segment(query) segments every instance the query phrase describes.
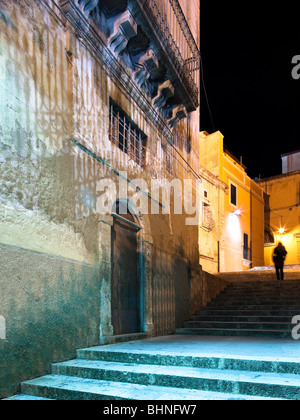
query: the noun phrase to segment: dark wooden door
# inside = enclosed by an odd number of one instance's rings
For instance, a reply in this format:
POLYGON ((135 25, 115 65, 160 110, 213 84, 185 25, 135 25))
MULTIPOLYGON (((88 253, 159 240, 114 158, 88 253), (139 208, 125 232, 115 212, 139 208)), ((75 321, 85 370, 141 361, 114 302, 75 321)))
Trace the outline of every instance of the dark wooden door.
POLYGON ((138 230, 129 222, 115 218, 112 234, 112 257, 113 261, 112 268, 112 324, 114 328, 114 335, 121 335, 140 332, 139 299, 138 264, 137 257, 137 234, 138 230))

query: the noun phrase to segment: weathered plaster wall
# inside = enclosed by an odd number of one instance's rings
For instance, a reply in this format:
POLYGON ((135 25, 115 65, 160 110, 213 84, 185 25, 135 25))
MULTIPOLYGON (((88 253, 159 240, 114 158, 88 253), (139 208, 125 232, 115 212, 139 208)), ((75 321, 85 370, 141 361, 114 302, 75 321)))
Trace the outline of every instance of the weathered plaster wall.
POLYGON ((76 356, 75 349, 79 347, 85 347, 97 345, 99 339, 100 307, 100 283, 99 268, 95 266, 6 245, 0 245, 1 287, 0 301, 1 315, 6 319, 6 340, 0 340, 0 399, 18 392, 21 381, 38 376, 49 371, 51 362, 69 359, 76 356))

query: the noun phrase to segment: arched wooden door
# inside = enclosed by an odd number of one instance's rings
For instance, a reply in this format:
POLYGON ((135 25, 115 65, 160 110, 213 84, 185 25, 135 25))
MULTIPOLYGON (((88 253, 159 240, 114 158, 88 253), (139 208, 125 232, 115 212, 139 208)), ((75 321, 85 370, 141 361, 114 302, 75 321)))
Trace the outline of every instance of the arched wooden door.
POLYGON ((140 293, 140 286, 138 276, 138 231, 141 229, 135 224, 133 216, 128 212, 125 214, 120 215, 120 207, 117 205, 116 213, 114 217, 114 224, 112 230, 112 300, 112 323, 114 330, 114 335, 122 335, 140 332, 140 303, 139 299, 140 293))

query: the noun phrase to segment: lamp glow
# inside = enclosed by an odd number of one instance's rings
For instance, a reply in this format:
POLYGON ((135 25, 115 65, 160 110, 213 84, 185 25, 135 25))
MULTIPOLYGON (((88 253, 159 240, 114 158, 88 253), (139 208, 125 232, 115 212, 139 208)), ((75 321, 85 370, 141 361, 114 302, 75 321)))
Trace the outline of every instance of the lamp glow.
POLYGON ((234 214, 234 215, 239 216, 241 216, 242 213, 241 210, 239 210, 239 209, 235 211, 234 214))
POLYGON ((285 229, 284 228, 280 228, 279 231, 279 232, 281 235, 285 233, 285 229))

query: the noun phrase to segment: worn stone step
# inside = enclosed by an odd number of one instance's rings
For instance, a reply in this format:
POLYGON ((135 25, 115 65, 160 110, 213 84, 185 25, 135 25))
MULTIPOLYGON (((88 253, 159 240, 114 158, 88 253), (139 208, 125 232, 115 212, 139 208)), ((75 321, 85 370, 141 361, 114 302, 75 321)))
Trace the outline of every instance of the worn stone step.
POLYGON ((186 355, 181 353, 172 354, 172 349, 167 353, 159 351, 152 352, 130 351, 103 347, 101 346, 78 350, 77 353, 79 359, 95 361, 107 361, 116 363, 141 364, 148 364, 162 366, 192 367, 196 368, 217 369, 256 371, 270 372, 275 373, 300 374, 300 363, 284 359, 276 358, 276 360, 261 356, 259 358, 250 356, 244 357, 217 357, 210 354, 206 356, 186 355))
POLYGON ((291 296, 280 294, 279 293, 275 296, 270 294, 269 295, 263 294, 258 295, 258 294, 245 293, 244 295, 240 294, 223 294, 219 295, 216 299, 222 299, 235 300, 233 299, 246 301, 250 300, 254 300, 258 299, 259 300, 264 299, 268 300, 269 299, 277 299, 277 300, 281 299, 287 301, 300 301, 300 296, 293 294, 289 295, 291 296))
POLYGON ((248 283, 250 282, 238 283, 233 283, 228 286, 227 290, 250 290, 248 291, 258 290, 262 291, 267 290, 294 290, 299 291, 300 289, 300 283, 299 281, 295 282, 285 282, 287 281, 281 282, 278 281, 274 282, 254 282, 248 283))
POLYGON ((300 292, 300 288, 294 289, 296 288, 274 288, 274 287, 266 289, 246 288, 238 288, 234 289, 229 286, 221 292, 222 295, 237 294, 245 295, 247 293, 255 294, 259 295, 266 294, 274 294, 275 292, 279 294, 295 295, 299 296, 300 292))
POLYGON ((203 328, 180 328, 175 331, 175 334, 180 335, 196 335, 213 336, 217 336, 224 337, 222 336, 243 337, 263 337, 282 338, 286 338, 291 339, 291 332, 284 330, 264 330, 258 329, 260 330, 250 329, 239 329, 233 328, 235 329, 203 328))
POLYGON ((271 397, 281 397, 284 395, 288 395, 290 399, 300 399, 300 376, 295 375, 270 373, 229 370, 219 369, 206 369, 186 367, 148 365, 116 363, 82 360, 76 360, 54 365, 52 370, 63 376, 75 376, 80 378, 114 382, 118 382, 134 384, 176 388, 181 389, 193 389, 205 391, 222 392, 230 393, 271 397))
POLYGON ((290 323, 292 322, 286 323, 262 322, 236 322, 214 321, 209 322, 205 321, 188 321, 183 323, 183 328, 202 328, 213 329, 217 328, 222 329, 228 329, 247 330, 251 329, 258 330, 274 330, 291 331, 294 326, 290 323))
POLYGON ((299 301, 291 302, 284 301, 279 299, 280 300, 251 300, 247 301, 243 300, 219 299, 215 299, 207 305, 207 307, 214 306, 222 306, 226 304, 228 306, 243 306, 247 305, 256 306, 260 305, 261 306, 274 306, 291 308, 299 308, 300 310, 300 305, 299 301))
POLYGON ((48 398, 40 397, 39 397, 31 395, 29 395, 19 394, 5 399, 2 401, 54 401, 48 398))
POLYGON ((259 301, 257 302, 264 301, 273 301, 278 302, 276 301, 291 302, 298 302, 298 304, 300 300, 300 296, 290 295, 292 296, 285 296, 280 294, 272 295, 256 295, 248 293, 244 296, 239 294, 229 294, 231 295, 226 294, 222 294, 213 300, 216 301, 224 300, 229 301, 259 301))
POLYGON ((246 316, 236 314, 236 316, 228 315, 220 315, 216 314, 212 315, 201 315, 191 317, 190 322, 198 322, 196 321, 205 322, 211 322, 215 321, 222 322, 255 322, 262 323, 266 322, 275 323, 292 323, 292 317, 288 316, 256 316, 250 313, 252 315, 246 316))
POLYGON ((296 374, 300 375, 300 363, 292 361, 287 361, 285 358, 281 359, 277 357, 275 361, 266 356, 254 357, 250 354, 246 357, 217 357, 210 354, 206 356, 189 355, 175 353, 174 355, 171 348, 167 353, 159 351, 152 352, 127 350, 123 350, 101 346, 85 349, 81 349, 77 351, 78 358, 84 360, 114 362, 114 363, 143 364, 148 364, 162 366, 169 366, 220 369, 248 371, 260 371, 276 373, 296 374))
POLYGON ((222 304, 216 305, 212 304, 205 307, 209 310, 214 310, 216 311, 220 309, 225 310, 236 310, 240 311, 245 310, 255 311, 260 310, 277 312, 275 311, 289 311, 295 314, 299 314, 300 316, 300 306, 295 305, 291 306, 283 305, 270 305, 260 304, 262 305, 251 304, 229 305, 228 305, 225 301, 223 306, 222 304))
POLYGON ((172 401, 188 400, 192 401, 207 400, 274 400, 285 399, 282 395, 277 398, 273 396, 271 397, 266 396, 264 397, 248 395, 242 395, 238 393, 216 392, 209 390, 181 389, 177 388, 135 384, 93 380, 74 377, 50 375, 30 381, 23 384, 27 391, 35 395, 46 395, 52 399, 59 400, 104 400, 111 401, 115 400, 142 401, 172 401))
POLYGON ((224 315, 235 316, 241 315, 242 316, 287 316, 291 318, 298 314, 295 311, 287 310, 274 311, 270 310, 265 310, 261 308, 260 310, 240 310, 239 308, 235 308, 223 309, 222 307, 217 309, 210 309, 204 308, 200 311, 196 312, 195 316, 208 316, 213 315, 220 316, 224 315))

